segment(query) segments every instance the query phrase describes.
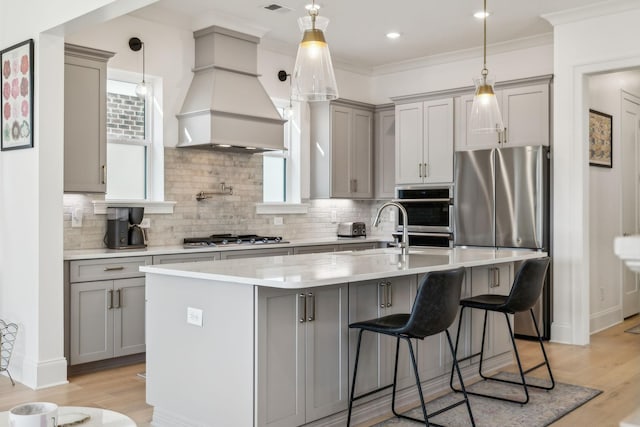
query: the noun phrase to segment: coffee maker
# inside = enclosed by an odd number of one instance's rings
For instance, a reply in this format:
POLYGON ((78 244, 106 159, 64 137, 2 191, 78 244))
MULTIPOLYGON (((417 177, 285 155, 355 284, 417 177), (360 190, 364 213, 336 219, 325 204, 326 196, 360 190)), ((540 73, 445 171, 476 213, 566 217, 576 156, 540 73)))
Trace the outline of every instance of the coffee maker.
POLYGON ((139 225, 142 221, 144 214, 144 207, 107 207, 107 231, 105 235, 104 242, 107 247, 113 249, 127 249, 142 248, 146 247, 144 233, 139 225))

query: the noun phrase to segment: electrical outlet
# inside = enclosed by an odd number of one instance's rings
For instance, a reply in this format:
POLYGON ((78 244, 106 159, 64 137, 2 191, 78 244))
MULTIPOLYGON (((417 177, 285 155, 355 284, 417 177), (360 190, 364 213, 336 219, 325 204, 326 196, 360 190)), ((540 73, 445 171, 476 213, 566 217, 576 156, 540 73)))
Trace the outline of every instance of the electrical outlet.
POLYGON ((187 307, 187 323, 196 326, 202 327, 203 325, 203 310, 191 307, 187 307))
POLYGON ((143 219, 140 224, 140 227, 143 228, 150 228, 150 219, 148 218, 143 218, 143 219))
POLYGON ((273 220, 273 224, 276 225, 283 225, 283 218, 281 217, 274 217, 273 220))
POLYGON ((336 223, 337 221, 337 211, 335 210, 331 210, 331 221, 332 223, 336 223))

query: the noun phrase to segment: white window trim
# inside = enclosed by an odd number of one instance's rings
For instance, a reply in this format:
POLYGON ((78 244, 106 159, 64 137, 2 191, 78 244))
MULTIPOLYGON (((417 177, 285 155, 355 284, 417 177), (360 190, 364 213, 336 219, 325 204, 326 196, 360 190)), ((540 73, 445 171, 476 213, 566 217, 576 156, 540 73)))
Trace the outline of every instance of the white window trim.
POLYGON ((152 201, 130 200, 122 200, 111 199, 107 200, 91 200, 94 207, 94 214, 106 214, 107 207, 145 207, 144 214, 173 214, 176 203, 175 201, 152 201))

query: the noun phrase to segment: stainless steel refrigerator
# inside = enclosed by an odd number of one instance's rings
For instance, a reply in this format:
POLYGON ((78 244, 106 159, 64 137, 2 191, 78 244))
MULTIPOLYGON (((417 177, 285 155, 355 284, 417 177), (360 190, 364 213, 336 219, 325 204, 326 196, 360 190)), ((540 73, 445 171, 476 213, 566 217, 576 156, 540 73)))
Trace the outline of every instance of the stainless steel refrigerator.
MULTIPOLYGON (((454 245, 459 246, 471 246, 539 249, 550 253, 550 216, 549 157, 548 146, 525 146, 482 150, 455 152, 454 223, 454 245)), ((533 309, 544 338, 548 339, 550 334, 551 296, 551 273, 549 270, 542 297, 533 309)), ((515 336, 526 337, 535 336, 535 330, 527 312, 516 314, 514 329, 515 336)))

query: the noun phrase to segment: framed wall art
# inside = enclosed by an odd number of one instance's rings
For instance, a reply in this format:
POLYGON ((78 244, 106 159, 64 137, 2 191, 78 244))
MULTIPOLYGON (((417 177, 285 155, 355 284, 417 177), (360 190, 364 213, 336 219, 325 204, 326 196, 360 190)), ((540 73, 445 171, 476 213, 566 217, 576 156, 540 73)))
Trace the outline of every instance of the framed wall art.
POLYGON ((34 40, 30 39, 0 51, 2 103, 0 146, 1 151, 33 147, 33 89, 34 67, 33 63, 34 53, 34 40))
POLYGON ((608 114, 589 109, 589 164, 593 166, 612 168, 612 116, 608 114))

